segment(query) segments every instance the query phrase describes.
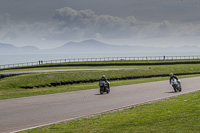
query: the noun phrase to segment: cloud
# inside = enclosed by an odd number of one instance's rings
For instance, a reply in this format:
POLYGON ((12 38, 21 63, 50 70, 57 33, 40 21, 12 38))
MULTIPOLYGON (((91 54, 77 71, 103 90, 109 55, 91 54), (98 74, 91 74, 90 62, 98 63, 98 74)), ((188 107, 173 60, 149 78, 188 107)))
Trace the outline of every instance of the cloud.
POLYGON ((0 29, 2 29, 2 28, 10 23, 10 15, 6 13, 2 14, 0 14, 0 29))
POLYGON ((0 14, 0 22, 3 23, 7 23, 10 19, 10 15, 6 13, 2 14, 0 14))
POLYGON ((103 35, 103 37, 129 37, 130 35, 131 30, 136 26, 138 22, 135 18, 136 17, 131 16, 123 18, 113 16, 109 15, 99 15, 95 14, 92 10, 88 9, 78 11, 73 9, 69 7, 64 7, 66 8, 57 9, 53 17, 58 23, 58 29, 62 29, 63 30, 63 34, 68 34, 69 29, 70 30, 75 31, 72 29, 78 29, 78 30, 83 32, 85 34, 81 34, 85 37, 93 37, 97 35, 97 33, 103 35))
POLYGON ((121 17, 109 15, 99 15, 95 14, 92 10, 88 9, 78 11, 73 9, 69 7, 64 7, 56 10, 53 17, 56 21, 56 30, 61 32, 54 34, 55 32, 48 38, 57 39, 64 39, 62 40, 73 38, 71 39, 90 38, 127 38, 158 38, 162 37, 181 36, 185 36, 198 35, 197 29, 200 27, 198 24, 194 24, 190 22, 186 23, 171 23, 170 21, 164 20, 159 22, 155 21, 142 21, 138 19, 133 16, 121 17))
POLYGON ((76 10, 69 7, 65 7, 55 10, 53 15, 53 19, 48 22, 36 22, 32 23, 24 22, 19 22, 17 23, 12 21, 12 16, 8 14, 0 14, 0 30, 1 28, 0 37, 1 40, 26 40, 37 40, 34 42, 45 41, 61 41, 82 40, 90 38, 99 39, 135 39, 143 39, 154 38, 152 39, 160 38, 175 37, 196 36, 200 36, 200 27, 199 23, 186 22, 178 23, 174 23, 167 20, 157 21, 152 21, 140 20, 133 16, 122 17, 109 15, 100 15, 96 13, 90 9, 80 10, 76 10))
POLYGON ((56 10, 54 15, 53 18, 58 20, 64 22, 65 26, 73 26, 78 27, 76 26, 80 27, 87 26, 91 23, 92 23, 92 21, 96 19, 96 16, 93 11, 89 9, 77 11, 71 8, 67 7, 59 9, 56 10))
POLYGON ((158 22, 151 22, 145 23, 141 29, 139 31, 138 29, 139 35, 138 34, 139 38, 153 38, 168 37, 174 34, 172 34, 173 32, 173 25, 167 21, 165 20, 166 21, 158 22))

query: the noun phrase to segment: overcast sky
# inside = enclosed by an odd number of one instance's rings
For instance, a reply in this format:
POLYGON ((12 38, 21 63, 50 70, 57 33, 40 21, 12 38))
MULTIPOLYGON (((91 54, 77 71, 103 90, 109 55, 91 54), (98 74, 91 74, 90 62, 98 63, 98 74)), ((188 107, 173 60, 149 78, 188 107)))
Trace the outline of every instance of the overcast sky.
POLYGON ((170 46, 181 46, 185 45, 192 46, 200 46, 200 0, 122 0, 46 0, 0 0, 0 43, 8 43, 17 46, 32 45, 42 49, 45 48, 51 48, 60 46, 70 41, 75 41, 77 42, 88 39, 95 39, 109 44, 124 45, 141 45, 165 47, 170 46))

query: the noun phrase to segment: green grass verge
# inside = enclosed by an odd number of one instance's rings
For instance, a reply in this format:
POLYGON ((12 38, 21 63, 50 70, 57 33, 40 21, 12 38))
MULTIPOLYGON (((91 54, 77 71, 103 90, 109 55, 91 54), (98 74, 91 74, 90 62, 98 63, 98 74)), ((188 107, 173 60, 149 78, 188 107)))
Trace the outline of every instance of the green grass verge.
POLYGON ((200 64, 192 64, 184 65, 186 64, 182 65, 174 65, 154 66, 147 66, 139 69, 123 70, 97 71, 78 71, 58 72, 38 73, 36 73, 21 75, 16 76, 2 79, 0 81, 0 90, 5 89, 13 89, 20 88, 20 86, 32 86, 49 84, 53 82, 68 81, 86 80, 91 79, 97 79, 101 78, 102 75, 106 75, 107 78, 125 77, 128 76, 142 76, 151 75, 168 74, 172 72, 175 73, 185 73, 200 72, 200 64))
POLYGON ((69 69, 105 69, 109 68, 107 69, 112 68, 146 68, 146 66, 72 66, 74 67, 70 66, 65 66, 61 67, 41 67, 35 68, 19 69, 4 70, 0 71, 1 72, 10 72, 23 71, 27 71, 42 70, 54 70, 69 69))
POLYGON ((172 98, 150 104, 146 104, 135 107, 121 111, 116 112, 112 113, 107 113, 97 116, 88 118, 84 118, 52 125, 40 128, 30 130, 22 132, 23 133, 82 133, 199 133, 200 131, 200 91, 193 93, 172 98))

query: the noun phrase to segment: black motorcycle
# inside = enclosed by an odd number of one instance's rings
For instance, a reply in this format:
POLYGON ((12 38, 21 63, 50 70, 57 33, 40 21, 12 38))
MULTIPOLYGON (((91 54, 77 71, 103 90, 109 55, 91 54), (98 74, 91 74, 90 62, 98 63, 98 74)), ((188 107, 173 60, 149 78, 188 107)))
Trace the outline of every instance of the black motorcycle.
POLYGON ((175 92, 179 92, 177 91, 181 92, 182 91, 181 82, 180 80, 177 81, 174 77, 171 81, 171 84, 175 92))
POLYGON ((99 82, 100 90, 100 94, 103 94, 105 92, 108 94, 110 91, 109 83, 106 83, 105 81, 101 81, 99 82))

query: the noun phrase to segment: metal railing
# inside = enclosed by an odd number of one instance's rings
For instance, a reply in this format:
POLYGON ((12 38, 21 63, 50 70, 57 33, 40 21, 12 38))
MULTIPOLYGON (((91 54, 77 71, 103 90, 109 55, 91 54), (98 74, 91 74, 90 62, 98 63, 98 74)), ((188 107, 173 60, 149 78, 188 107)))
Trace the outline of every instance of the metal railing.
POLYGON ((43 61, 43 60, 32 62, 21 63, 11 64, 0 65, 0 69, 15 67, 28 66, 39 65, 46 64, 61 63, 78 62, 83 62, 100 61, 121 61, 126 60, 124 61, 139 60, 172 60, 181 59, 179 60, 186 59, 200 59, 200 56, 194 55, 196 56, 153 56, 137 57, 111 57, 95 58, 82 58, 66 59, 49 60, 47 60, 43 61))

